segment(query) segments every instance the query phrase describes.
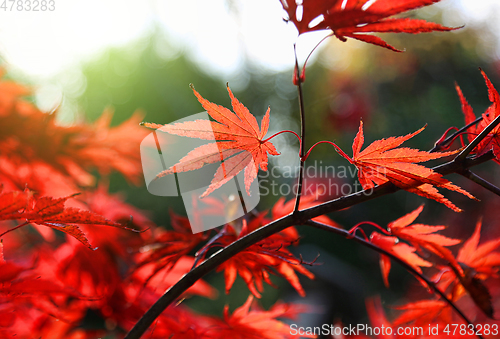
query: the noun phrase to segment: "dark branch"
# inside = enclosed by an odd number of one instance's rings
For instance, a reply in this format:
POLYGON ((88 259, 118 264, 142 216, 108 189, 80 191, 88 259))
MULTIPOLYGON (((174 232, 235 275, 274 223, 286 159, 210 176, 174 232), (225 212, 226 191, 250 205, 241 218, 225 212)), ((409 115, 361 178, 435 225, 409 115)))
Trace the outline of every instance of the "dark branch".
MULTIPOLYGON (((232 257, 250 246, 290 226, 302 224, 315 217, 336 211, 395 192, 399 190, 396 186, 389 182, 376 187, 371 190, 359 192, 330 201, 289 215, 265 225, 232 243, 226 247, 217 252, 185 275, 173 286, 163 294, 151 308, 147 311, 126 336, 125 339, 139 339, 159 315, 172 303, 197 281, 207 274, 232 257)), ((494 158, 493 152, 489 151, 481 156, 473 159, 466 159, 461 163, 453 161, 444 164, 433 168, 433 170, 444 175, 454 173, 459 173, 471 167, 481 164, 494 158)))
MULTIPOLYGON (((361 237, 353 236, 349 231, 342 229, 332 227, 332 226, 311 220, 309 220, 304 224, 318 228, 339 235, 347 239, 351 239, 386 256, 397 262, 401 265, 408 271, 425 282, 428 286, 454 309, 464 321, 471 325, 474 325, 449 298, 431 281, 425 276, 410 265, 393 254, 368 241, 361 237)), ((478 337, 482 339, 482 335, 477 335, 478 337)))

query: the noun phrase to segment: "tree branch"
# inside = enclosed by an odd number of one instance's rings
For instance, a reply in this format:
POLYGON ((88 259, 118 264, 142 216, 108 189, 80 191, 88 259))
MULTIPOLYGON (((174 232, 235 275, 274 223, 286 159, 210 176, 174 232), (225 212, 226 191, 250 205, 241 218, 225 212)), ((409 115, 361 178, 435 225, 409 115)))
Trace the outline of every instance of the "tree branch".
MULTIPOLYGON (((431 281, 428 278, 401 259, 393 254, 368 241, 361 237, 353 235, 353 234, 346 230, 332 227, 332 226, 315 221, 309 220, 304 223, 304 224, 330 232, 341 236, 347 239, 351 239, 388 257, 397 262, 401 265, 408 271, 422 280, 456 311, 459 316, 466 322, 471 325, 473 324, 461 311, 452 300, 451 300, 431 281)), ((482 336, 477 334, 478 338, 483 339, 482 336)))
POLYGON ((466 170, 459 173, 461 175, 478 184, 493 193, 499 196, 500 196, 500 188, 474 173, 469 170, 466 170))
POLYGON ((457 162, 463 162, 465 159, 478 144, 500 123, 500 116, 498 116, 465 148, 455 159, 454 161, 457 162))
MULTIPOLYGON (((294 225, 303 224, 315 217, 336 211, 398 191, 400 189, 389 182, 367 191, 362 191, 346 196, 303 210, 296 212, 279 219, 273 221, 266 225, 261 227, 220 250, 204 261, 198 266, 186 274, 174 285, 163 294, 139 320, 125 337, 125 339, 139 339, 159 315, 173 302, 178 298, 190 287, 197 281, 207 274, 232 257, 250 246, 286 228, 294 225)), ((471 167, 481 164, 494 158, 493 152, 489 151, 481 156, 471 159, 466 159, 462 162, 451 161, 442 165, 433 168, 434 171, 444 175, 454 173, 459 173, 471 167)))
POLYGON ((302 193, 303 182, 304 178, 305 160, 305 136, 306 132, 305 125, 305 111, 303 97, 302 82, 298 60, 296 52, 296 47, 294 44, 295 64, 295 70, 296 74, 293 75, 297 77, 298 98, 300 114, 301 128, 299 157, 300 161, 298 184, 296 198, 293 213, 297 213, 299 210, 300 201, 302 193))

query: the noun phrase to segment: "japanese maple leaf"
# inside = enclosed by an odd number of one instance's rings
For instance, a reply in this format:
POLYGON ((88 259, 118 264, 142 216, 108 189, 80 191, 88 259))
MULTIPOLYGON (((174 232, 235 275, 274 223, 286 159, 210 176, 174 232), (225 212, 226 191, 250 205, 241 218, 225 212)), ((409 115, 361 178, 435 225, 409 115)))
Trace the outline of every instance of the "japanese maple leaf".
POLYGON ((409 33, 413 34, 436 31, 449 31, 455 29, 423 20, 404 18, 388 18, 394 15, 436 3, 441 0, 317 0, 302 0, 300 6, 296 0, 280 0, 283 7, 288 14, 289 20, 291 20, 299 31, 299 35, 308 32, 326 29, 330 29, 336 37, 342 41, 351 38, 401 52, 380 38, 366 33, 380 32, 403 33, 409 33))
POLYGON ((268 311, 251 308, 254 297, 250 295, 244 305, 238 308, 230 315, 228 305, 224 309, 224 321, 219 320, 208 328, 202 337, 204 339, 234 338, 243 339, 253 339, 257 338, 268 339, 280 339, 297 338, 301 337, 306 338, 314 338, 317 336, 312 334, 292 335, 289 325, 275 318, 282 317, 290 317, 290 314, 295 314, 303 311, 303 307, 299 305, 287 304, 278 304, 274 306, 268 311))
POLYGON ((500 265, 500 252, 497 251, 500 247, 500 239, 495 239, 479 244, 481 228, 481 221, 478 221, 474 233, 462 246, 459 251, 455 261, 450 263, 451 270, 445 266, 434 278, 438 278, 440 288, 445 289, 452 285, 456 301, 468 292, 475 303, 488 317, 493 318, 494 312, 489 291, 483 283, 483 281, 489 278, 499 278, 498 272, 500 265))
POLYGON ((203 145, 190 152, 176 164, 157 175, 157 178, 170 174, 195 170, 212 163, 221 162, 210 185, 201 197, 206 196, 230 180, 245 168, 245 187, 249 195, 251 183, 255 180, 259 166, 266 172, 268 164, 268 154, 275 155, 279 154, 271 142, 263 140, 269 128, 269 108, 263 118, 260 130, 256 119, 241 102, 236 99, 228 86, 227 86, 234 113, 226 108, 210 102, 204 98, 192 87, 194 93, 211 118, 216 121, 198 120, 165 125, 146 123, 145 126, 158 129, 165 132, 176 135, 207 140, 213 140, 217 142, 203 145))
POLYGON ((415 164, 451 155, 457 152, 432 153, 404 147, 397 148, 405 141, 420 133, 424 128, 405 136, 387 138, 375 141, 361 151, 364 140, 363 131, 363 124, 361 120, 359 130, 352 145, 353 153, 352 159, 336 147, 341 155, 357 167, 359 180, 364 189, 369 189, 389 181, 400 188, 427 198, 435 200, 458 212, 462 211, 440 193, 435 187, 445 188, 461 193, 472 199, 476 199, 471 194, 443 178, 441 174, 423 166, 415 164))
POLYGON ((0 193, 0 220, 25 220, 23 223, 1 234, 0 237, 13 230, 31 223, 46 226, 63 232, 75 238, 88 247, 92 248, 85 235, 76 224, 101 225, 112 226, 125 229, 132 230, 119 223, 109 220, 93 212, 71 207, 65 207, 66 201, 77 194, 60 198, 55 198, 46 196, 42 197, 35 197, 29 190, 22 192, 4 192, 0 193))
MULTIPOLYGON (((382 234, 375 232, 370 237, 370 241, 374 244, 392 254, 408 264, 418 272, 422 273, 421 267, 431 267, 432 263, 423 259, 414 252, 416 252, 416 248, 405 243, 399 242, 398 237, 380 235, 382 234)), ((380 259, 380 265, 384 282, 387 287, 389 286, 388 277, 391 267, 391 263, 390 259, 387 255, 381 254, 380 259)))
MULTIPOLYGON (((139 269, 135 270, 131 277, 136 280, 144 286, 147 284, 153 290, 162 293, 167 290, 176 283, 187 273, 191 270, 195 261, 195 258, 187 255, 178 259, 172 267, 165 267, 156 273, 155 267, 151 265, 142 267, 139 269)), ((202 280, 199 280, 185 292, 189 295, 198 295, 213 299, 217 296, 217 290, 215 289, 206 282, 202 280)))
MULTIPOLYGON (((292 235, 294 228, 289 228, 290 231, 285 230, 269 237, 248 248, 232 257, 217 268, 217 272, 224 270, 226 293, 228 293, 235 281, 238 274, 242 277, 249 289, 255 297, 260 298, 264 281, 273 287, 273 283, 270 279, 270 273, 275 273, 285 278, 297 291, 301 296, 305 296, 305 293, 296 274, 297 271, 313 280, 314 275, 302 266, 303 261, 294 257, 293 255, 286 247, 291 244, 290 236, 292 235)), ((255 218, 248 225, 244 219, 241 232, 238 236, 230 225, 226 234, 217 241, 219 245, 226 246, 256 229, 262 225, 261 218, 255 218)), ((296 242, 298 238, 291 240, 296 242)))
MULTIPOLYGON (((481 72, 488 88, 488 94, 490 102, 492 103, 482 115, 482 120, 475 126, 471 126, 468 130, 469 132, 468 137, 470 142, 490 124, 494 119, 500 115, 500 96, 498 92, 494 87, 492 83, 483 70, 481 72)), ((476 147, 473 152, 479 155, 483 154, 490 150, 493 150, 496 162, 500 164, 500 126, 496 126, 476 147)), ((467 101, 458 85, 455 86, 460 99, 465 119, 466 124, 472 124, 476 119, 476 117, 471 106, 467 101)))
POLYGON ((422 211, 424 206, 422 204, 420 207, 404 216, 388 224, 388 229, 391 233, 391 234, 409 242, 411 244, 418 249, 422 247, 454 263, 454 257, 451 252, 451 251, 444 247, 456 245, 461 242, 459 239, 454 239, 435 233, 446 228, 446 226, 434 226, 419 224, 412 224, 422 211))
POLYGON ((404 312, 397 317, 393 322, 393 326, 409 325, 420 326, 436 322, 437 320, 448 324, 452 322, 452 309, 445 301, 439 300, 422 300, 395 307, 395 308, 404 312))
POLYGON ((137 258, 137 269, 147 265, 153 265, 149 278, 145 280, 146 283, 157 274, 163 270, 167 272, 183 257, 195 249, 200 242, 207 239, 207 234, 203 232, 192 234, 188 218, 176 214, 170 211, 171 223, 174 229, 166 231, 156 227, 154 234, 154 239, 148 244, 142 247, 137 258))

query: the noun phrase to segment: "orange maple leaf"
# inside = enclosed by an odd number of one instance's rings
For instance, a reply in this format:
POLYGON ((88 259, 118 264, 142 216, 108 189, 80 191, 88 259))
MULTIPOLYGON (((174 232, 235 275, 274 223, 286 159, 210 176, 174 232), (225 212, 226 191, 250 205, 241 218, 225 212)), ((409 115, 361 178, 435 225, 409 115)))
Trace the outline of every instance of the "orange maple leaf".
POLYGON ((445 188, 461 193, 472 199, 476 199, 471 194, 443 178, 441 174, 423 166, 414 163, 423 162, 451 155, 457 152, 432 153, 404 147, 396 148, 405 141, 420 133, 424 128, 405 136, 387 138, 375 141, 361 151, 364 140, 363 131, 363 124, 361 120, 359 130, 352 145, 353 153, 352 159, 337 147, 336 148, 342 156, 357 167, 359 180, 365 190, 390 181, 398 187, 421 196, 435 200, 458 212, 462 211, 440 193, 435 187, 445 188))
POLYGON ((316 338, 316 335, 306 334, 296 335, 291 333, 291 327, 275 318, 282 317, 290 318, 309 309, 300 305, 277 303, 268 311, 260 310, 253 307, 251 308, 254 297, 250 295, 245 303, 234 311, 233 314, 229 314, 228 305, 224 309, 224 321, 216 320, 216 323, 210 326, 206 331, 202 337, 203 339, 224 338, 252 339, 256 338, 269 339, 308 338, 316 338))
MULTIPOLYGON (((435 233, 446 228, 446 226, 432 226, 420 224, 412 224, 418 216, 423 211, 423 204, 419 208, 388 224, 387 228, 392 236, 384 236, 374 232, 371 236, 371 242, 388 251, 407 263, 421 273, 420 266, 425 267, 430 267, 430 262, 424 260, 415 253, 419 248, 424 248, 441 257, 447 260, 454 265, 459 266, 450 250, 444 247, 457 245, 461 240, 451 238, 435 233), (400 239, 407 241, 410 245, 398 241, 400 239)), ((381 269, 385 285, 389 287, 388 276, 391 266, 390 258, 382 254, 380 261, 381 269)))
POLYGON ((30 223, 49 227, 53 229, 61 231, 75 238, 88 247, 92 248, 85 235, 76 224, 99 225, 111 226, 125 229, 132 230, 119 223, 107 219, 102 216, 92 212, 72 207, 65 207, 66 201, 75 195, 60 198, 56 198, 45 196, 41 197, 37 197, 27 190, 23 192, 18 191, 10 192, 0 192, 0 220, 23 220, 25 222, 0 234, 0 238, 7 233, 30 223))
POLYGON ((269 107, 262 121, 260 130, 256 119, 243 104, 236 99, 227 85, 234 113, 224 107, 211 102, 205 99, 191 86, 194 93, 207 112, 215 121, 199 120, 163 125, 148 123, 143 124, 151 128, 157 128, 161 131, 176 135, 207 140, 216 140, 217 142, 203 145, 191 151, 176 164, 157 175, 157 178, 170 174, 195 170, 212 163, 221 162, 210 185, 201 197, 206 196, 230 180, 245 168, 245 186, 249 196, 251 183, 255 180, 259 166, 262 170, 267 171, 268 159, 267 154, 280 155, 271 142, 263 140, 269 128, 269 107))
POLYGON ((479 245, 481 226, 481 219, 477 224, 473 235, 463 244, 454 260, 449 262, 452 270, 447 267, 442 268, 440 272, 432 278, 438 280, 440 288, 444 290, 452 286, 454 301, 459 299, 468 293, 476 304, 488 317, 493 318, 494 311, 490 294, 483 281, 489 278, 498 278, 498 273, 500 265, 500 254, 498 250, 500 247, 500 239, 494 239, 486 242, 479 245))
MULTIPOLYGON (((270 273, 274 273, 283 277, 294 287, 301 296, 305 296, 305 293, 295 272, 298 272, 314 280, 314 275, 302 266, 303 260, 295 257, 286 247, 294 242, 298 241, 298 238, 292 238, 295 228, 290 227, 288 229, 275 234, 251 246, 232 257, 217 268, 218 272, 224 270, 226 293, 228 293, 235 281, 238 274, 242 277, 249 289, 255 297, 260 299, 264 281, 270 285, 274 286, 270 278, 270 273)), ((229 224, 227 230, 227 234, 220 239, 217 244, 226 246, 249 233, 262 226, 262 217, 258 217, 247 223, 244 219, 241 232, 237 235, 233 228, 229 224)))
POLYGON ((421 212, 422 212, 424 205, 421 205, 420 207, 404 216, 388 224, 388 230, 395 236, 408 242, 418 249, 422 247, 451 262, 455 262, 453 255, 446 247, 455 245, 461 242, 459 239, 454 239, 435 233, 446 228, 446 226, 441 225, 437 226, 433 226, 421 224, 412 224, 421 212))
POLYGON ((380 32, 403 33, 410 33, 414 34, 435 31, 448 31, 456 29, 423 20, 404 18, 388 18, 394 15, 421 7, 428 6, 441 0, 380 0, 376 1, 370 0, 305 0, 300 2, 293 0, 280 0, 283 7, 288 14, 289 19, 294 23, 300 34, 307 32, 328 29, 332 31, 334 35, 342 41, 351 38, 401 52, 380 38, 366 33, 380 32))
MULTIPOLYGON (((421 267, 431 267, 432 263, 423 259, 415 253, 417 249, 416 248, 405 243, 399 242, 398 237, 380 235, 382 234, 375 232, 370 235, 370 241, 374 244, 397 257, 415 269, 417 272, 422 273, 421 267)), ((391 267, 391 263, 390 259, 387 255, 381 254, 380 259, 380 266, 385 286, 389 287, 388 277, 391 267)))

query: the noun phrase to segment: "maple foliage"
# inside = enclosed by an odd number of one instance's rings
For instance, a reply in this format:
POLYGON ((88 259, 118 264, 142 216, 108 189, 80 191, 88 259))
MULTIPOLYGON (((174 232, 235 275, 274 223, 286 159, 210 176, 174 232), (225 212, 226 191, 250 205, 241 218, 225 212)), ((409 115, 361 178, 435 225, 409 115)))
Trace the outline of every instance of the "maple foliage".
POLYGON ((266 112, 259 127, 256 119, 241 102, 236 99, 228 85, 227 87, 234 113, 222 106, 212 103, 205 99, 192 87, 194 93, 211 118, 216 121, 199 120, 163 125, 148 123, 143 124, 151 128, 156 128, 161 131, 176 135, 207 140, 215 140, 217 143, 211 143, 200 146, 191 151, 176 164, 156 176, 158 178, 169 174, 195 170, 212 163, 221 162, 210 185, 201 197, 206 196, 230 180, 240 172, 245 169, 245 187, 249 196, 251 183, 256 179, 259 167, 266 172, 268 163, 268 154, 279 155, 272 142, 263 140, 269 128, 269 107, 266 112))
MULTIPOLYGON (((299 313, 304 312, 306 308, 299 305, 293 305, 280 303, 275 305, 268 311, 252 308, 253 297, 251 294, 245 303, 231 314, 229 314, 229 309, 226 305, 224 309, 224 320, 218 321, 211 327, 207 329, 202 338, 211 339, 224 338, 228 337, 240 339, 251 339, 256 338, 271 339, 280 338, 278 339, 298 338, 299 335, 291 335, 290 326, 276 319, 277 317, 294 318, 299 313)), ((316 335, 305 335, 299 336, 304 338, 316 338, 316 335)))
MULTIPOLYGON (((176 289, 182 291, 172 299, 176 305, 161 311, 147 334, 148 338, 194 339, 314 338, 313 334, 293 335, 290 328, 281 318, 295 319, 298 314, 311 311, 309 307, 278 302, 266 311, 254 305, 254 298, 263 298, 264 282, 272 286, 271 274, 287 281, 302 296, 306 295, 298 276, 315 277, 306 267, 314 264, 316 259, 306 262, 290 248, 301 240, 295 225, 312 223, 303 212, 314 210, 321 203, 314 196, 301 193, 297 200, 280 197, 270 210, 254 210, 239 219, 226 223, 221 229, 192 234, 187 217, 170 212, 171 230, 156 225, 146 213, 128 204, 122 194, 109 194, 107 176, 113 172, 121 173, 129 182, 138 184, 141 172, 139 146, 147 131, 139 126, 140 113, 120 125, 112 127, 112 111, 107 109, 96 122, 63 126, 57 122, 57 110, 51 113, 42 112, 28 97, 33 94, 29 87, 1 78, 0 86, 0 239, 0 337, 89 339, 99 337, 119 338, 139 322, 156 301, 176 289), (222 318, 195 313, 184 300, 192 296, 215 299, 218 294, 215 288, 194 274, 215 262, 212 268, 224 275, 226 293, 230 292, 239 274, 252 294, 243 305, 232 312, 225 306, 222 318), (261 230, 279 226, 271 236, 250 239, 261 230), (229 258, 222 255, 227 247, 235 248, 246 243, 229 258), (33 225, 41 235, 27 231, 12 232, 27 225, 33 225), (55 240, 53 229, 70 235, 55 240)), ((425 328, 463 322, 451 307, 464 308, 476 323, 495 324, 495 312, 499 306, 500 239, 494 238, 480 242, 481 224, 479 220, 471 237, 462 241, 442 235, 445 226, 415 223, 424 205, 389 223, 387 229, 373 232, 369 237, 354 239, 381 252, 380 263, 384 282, 387 286, 392 258, 398 258, 421 282, 425 281, 442 299, 424 297, 393 308, 397 316, 390 322, 379 299, 369 299, 366 304, 369 317, 376 327, 421 326, 425 328), (429 281, 424 275, 434 271, 429 281)), ((267 170, 269 155, 279 155, 267 135, 270 122, 270 108, 260 123, 227 87, 232 106, 231 110, 206 100, 193 88, 193 93, 212 119, 164 125, 149 123, 143 125, 175 135, 212 141, 191 151, 176 164, 156 177, 199 169, 206 165, 221 162, 209 187, 203 194, 208 207, 195 213, 225 215, 229 209, 226 203, 206 196, 243 171, 247 193, 260 170, 267 170)), ((416 33, 453 30, 448 27, 420 20, 392 16, 436 3, 441 0, 280 0, 300 34, 325 29, 343 41, 352 38, 398 51, 371 32, 416 33)), ((439 193, 438 188, 453 190, 474 199, 471 194, 418 163, 450 156, 458 152, 431 153, 400 146, 424 128, 408 135, 377 140, 362 150, 364 138, 362 121, 352 147, 352 159, 335 146, 338 152, 357 168, 359 180, 365 190, 389 182, 407 191, 435 200, 456 211, 461 210, 439 193)), ((470 142, 500 114, 500 96, 483 71, 491 104, 479 121, 457 85, 470 142)), ((477 156, 492 150, 498 163, 500 151, 499 130, 498 126, 471 152, 477 156)), ((348 239, 357 236, 323 214, 311 219, 348 239)), ((302 148, 305 138, 302 130, 300 158, 302 167, 306 159, 302 148)), ((396 338, 400 335, 381 335, 377 338, 396 338)), ((341 203, 352 197, 340 197, 337 201, 341 203)), ((299 81, 299 98, 303 100, 299 81)), ((426 334, 414 338, 432 337, 426 334)), ((356 338, 369 338, 361 334, 356 338)))
MULTIPOLYGON (((456 89, 460 99, 462 108, 465 118, 465 122, 467 125, 472 124, 469 128, 468 138, 470 142, 490 124, 496 117, 500 116, 500 96, 498 92, 494 87, 491 81, 483 70, 481 71, 488 89, 488 96, 491 104, 481 116, 482 120, 476 125, 474 124, 476 117, 470 104, 468 103, 459 86, 456 84, 456 89)), ((497 126, 474 148, 473 153, 480 155, 492 149, 496 162, 500 164, 500 127, 497 126)))
MULTIPOLYGON (((422 273, 421 267, 431 267, 432 263, 422 258, 416 253, 417 249, 414 247, 405 243, 401 243, 397 237, 380 235, 382 234, 375 232, 370 237, 370 241, 374 244, 401 259, 417 271, 417 272, 422 273)), ((387 255, 381 254, 380 259, 380 265, 385 285, 389 287, 388 277, 391 267, 391 263, 390 259, 387 255)))
MULTIPOLYGON (((275 273, 285 278, 296 290, 302 296, 306 295, 302 287, 296 274, 297 271, 311 279, 315 276, 301 265, 305 263, 301 259, 297 259, 286 247, 296 242, 298 233, 291 227, 286 230, 271 236, 246 249, 218 267, 217 271, 224 271, 226 293, 230 293, 229 292, 236 279, 237 275, 241 276, 254 296, 260 299, 263 288, 263 281, 274 287, 274 285, 270 279, 270 273, 275 273)), ((249 233, 262 225, 263 219, 262 214, 248 223, 244 219, 240 234, 237 234, 233 226, 227 225, 223 232, 223 236, 218 240, 217 244, 226 246, 249 233)))
POLYGON ((417 250, 423 248, 449 261, 454 262, 453 254, 445 247, 457 245, 461 242, 459 239, 454 239, 435 233, 444 229, 447 227, 442 225, 437 226, 433 226, 421 224, 412 224, 422 211, 424 206, 422 204, 420 207, 404 216, 388 224, 388 229, 392 235, 393 235, 412 244, 417 250))
POLYGON ((131 181, 138 185, 141 173, 139 146, 140 141, 147 135, 147 131, 138 125, 142 118, 140 113, 135 114, 125 122, 115 127, 110 127, 112 112, 108 110, 93 124, 75 124, 71 126, 60 125, 56 120, 57 110, 49 114, 42 111, 23 97, 32 93, 30 89, 13 81, 1 80, 0 85, 2 92, 0 96, 0 182, 10 190, 22 190, 27 186, 43 195, 60 196, 72 194, 81 187, 87 187, 95 184, 95 177, 91 172, 96 169, 102 175, 106 175, 114 171, 118 171, 131 181))
MULTIPOLYGON (((133 230, 119 223, 107 219, 97 214, 92 212, 71 207, 65 207, 66 201, 74 195, 61 198, 43 197, 37 197, 27 190, 23 192, 16 191, 12 192, 0 192, 0 220, 22 220, 25 222, 13 228, 15 229, 28 224, 34 224, 46 226, 63 232, 75 238, 88 247, 92 248, 85 235, 76 224, 83 224, 111 226, 131 230, 133 230)), ((1 237, 11 230, 1 233, 1 237)))
POLYGON ((329 29, 339 39, 345 42, 347 38, 351 38, 386 48, 395 51, 401 52, 378 37, 367 33, 381 32, 404 33, 420 33, 436 31, 449 31, 455 29, 423 20, 406 18, 389 18, 397 14, 436 3, 441 0, 379 0, 375 1, 365 0, 307 0, 300 2, 293 0, 280 0, 282 5, 288 16, 288 20, 292 21, 300 34, 313 31, 329 29))
POLYGON ((420 133, 423 128, 405 136, 387 138, 375 141, 361 151, 364 141, 362 120, 352 146, 353 154, 352 159, 343 152, 338 152, 346 159, 357 167, 359 180, 364 189, 369 189, 389 181, 398 187, 427 198, 433 199, 445 205, 455 211, 460 212, 460 209, 438 192, 437 187, 449 189, 463 194, 470 198, 475 199, 471 194, 443 178, 441 174, 437 173, 430 169, 414 163, 437 159, 451 155, 457 152, 431 153, 405 147, 397 148, 405 141, 420 133))
POLYGON ((145 266, 150 266, 151 271, 149 274, 149 279, 153 277, 162 271, 168 272, 178 261, 183 258, 197 247, 202 241, 207 239, 207 235, 201 232, 192 235, 188 218, 178 215, 171 211, 170 214, 173 230, 166 231, 159 228, 155 229, 153 238, 148 240, 147 244, 142 247, 136 259, 138 268, 145 266))
POLYGON ((458 300, 468 293, 477 305, 488 317, 493 318, 494 314, 490 293, 483 282, 490 278, 498 278, 498 274, 500 265, 500 252, 497 251, 500 247, 500 239, 494 239, 480 245, 479 244, 482 221, 478 221, 474 232, 470 238, 462 245, 454 261, 450 262, 450 267, 443 267, 440 272, 434 276, 439 279, 439 286, 444 289, 451 288, 455 299, 458 300))

